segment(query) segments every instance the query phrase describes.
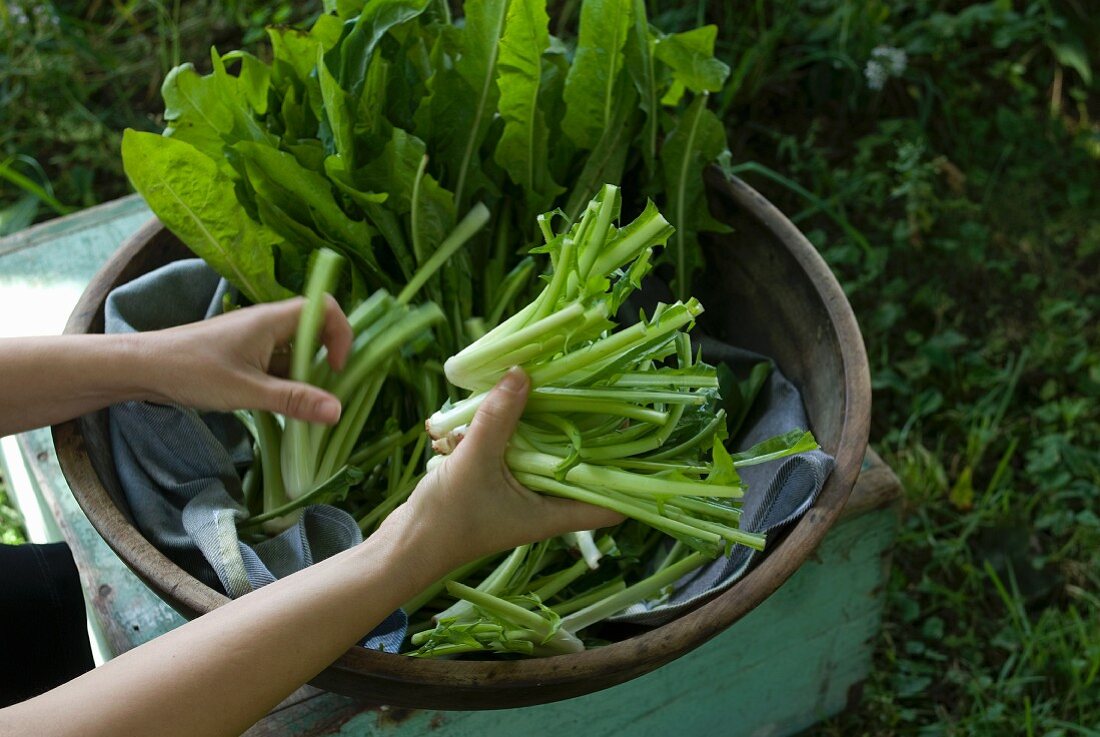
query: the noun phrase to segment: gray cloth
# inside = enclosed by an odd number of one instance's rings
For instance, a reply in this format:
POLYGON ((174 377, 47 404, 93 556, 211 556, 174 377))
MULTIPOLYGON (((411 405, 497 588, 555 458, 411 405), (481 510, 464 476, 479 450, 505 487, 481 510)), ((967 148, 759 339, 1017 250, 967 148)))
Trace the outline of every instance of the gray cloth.
MULTIPOLYGON (((344 511, 323 504, 307 507, 298 523, 276 536, 251 546, 238 538, 235 522, 246 514, 241 504, 241 472, 252 463, 251 439, 243 426, 232 414, 199 412, 175 406, 129 401, 111 407, 109 421, 113 459, 134 520, 144 535, 173 561, 206 584, 235 598, 358 544, 363 539, 356 521, 344 511)), ((160 329, 205 319, 221 312, 227 285, 200 259, 176 262, 119 287, 108 296, 105 311, 106 333, 127 333, 160 329)), ((405 633, 408 618, 398 609, 362 642, 367 647, 397 653, 405 633)))
MULTIPOLYGON (((741 529, 768 534, 770 544, 789 525, 795 521, 814 503, 834 465, 834 459, 820 449, 740 469, 739 474, 748 487, 742 502, 741 529)), ((763 554, 739 543, 734 546, 729 558, 721 557, 679 580, 667 600, 644 602, 633 606, 616 616, 614 620, 654 626, 667 622, 728 588, 749 569, 750 565, 763 554)), ((736 450, 740 451, 769 438, 796 428, 809 429, 800 393, 774 365, 772 371, 735 441, 736 450)), ((704 359, 711 364, 725 363, 739 376, 747 375, 754 365, 768 358, 703 337, 701 343, 704 359)))

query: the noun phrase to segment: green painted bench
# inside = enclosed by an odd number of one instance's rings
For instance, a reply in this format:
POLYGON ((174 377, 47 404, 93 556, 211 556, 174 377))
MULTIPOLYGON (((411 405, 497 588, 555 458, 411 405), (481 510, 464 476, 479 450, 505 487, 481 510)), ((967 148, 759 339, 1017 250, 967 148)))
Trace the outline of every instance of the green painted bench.
MULTIPOLYGON (((583 732, 587 737, 682 735, 744 735, 766 737, 794 734, 858 702, 861 684, 869 672, 874 641, 880 628, 883 591, 896 524, 897 478, 871 450, 843 515, 813 558, 767 601, 712 641, 674 662, 620 686, 567 701, 519 709, 473 712, 416 711, 369 704, 304 686, 246 734, 254 737, 284 735, 439 735, 443 737, 497 737, 534 729, 549 737, 583 732)), ((74 551, 88 600, 89 626, 101 662, 176 627, 184 620, 147 589, 102 541, 71 496, 57 464, 48 429, 4 439, 0 444, 7 477, 35 541, 65 539, 74 551)), ((88 280, 120 243, 151 216, 139 198, 127 197, 0 239, 0 336, 58 333, 88 280)))

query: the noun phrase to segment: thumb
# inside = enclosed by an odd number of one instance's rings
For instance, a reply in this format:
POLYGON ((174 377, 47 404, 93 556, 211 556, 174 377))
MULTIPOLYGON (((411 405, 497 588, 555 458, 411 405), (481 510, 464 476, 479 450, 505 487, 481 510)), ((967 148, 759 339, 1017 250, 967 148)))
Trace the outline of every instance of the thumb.
POLYGON ((467 447, 481 455, 493 457, 501 456, 510 440, 523 413, 530 385, 529 379, 524 371, 518 367, 513 367, 503 377, 482 402, 459 448, 467 447))
POLYGON ((342 408, 339 399, 330 393, 308 384, 268 376, 260 381, 257 408, 282 414, 287 417, 305 421, 333 425, 339 420, 342 408))

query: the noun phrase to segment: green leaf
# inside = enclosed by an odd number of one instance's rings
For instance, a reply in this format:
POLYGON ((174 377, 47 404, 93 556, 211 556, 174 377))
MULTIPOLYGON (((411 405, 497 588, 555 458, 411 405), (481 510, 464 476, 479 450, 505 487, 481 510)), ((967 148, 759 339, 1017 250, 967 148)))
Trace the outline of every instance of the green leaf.
MULTIPOLYGON (((301 99, 298 88, 291 86, 285 91, 280 108, 279 117, 283 127, 282 136, 284 142, 292 142, 302 140, 308 140, 315 135, 317 127, 317 120, 307 99, 301 99)), ((309 96, 304 91, 301 95, 309 96)))
POLYGON ((703 93, 696 98, 666 137, 660 156, 667 200, 665 210, 669 220, 676 230, 671 251, 668 255, 675 265, 674 292, 679 298, 686 299, 691 293, 690 287, 692 275, 702 264, 696 234, 703 229, 722 233, 729 229, 714 219, 709 213, 703 178, 704 169, 718 158, 726 149, 725 128, 716 116, 706 108, 708 96, 703 93))
POLYGON ((318 54, 317 69, 322 98, 325 120, 331 133, 335 149, 335 153, 346 161, 346 167, 352 170, 355 166, 355 142, 353 134, 353 123, 349 98, 329 70, 322 53, 319 49, 318 54))
POLYGON ((427 148, 425 142, 416 136, 398 128, 392 128, 391 137, 373 159, 354 173, 355 181, 366 189, 388 193, 387 206, 399 215, 410 212, 414 185, 421 160, 425 155, 427 148))
POLYGON ((169 72, 162 85, 161 92, 165 105, 164 117, 166 124, 164 135, 190 144, 204 154, 215 160, 222 158, 223 136, 228 135, 233 127, 233 113, 223 100, 221 87, 213 75, 200 76, 190 62, 176 67, 169 72))
POLYGON ((392 128, 392 136, 375 159, 353 173, 352 179, 358 189, 368 191, 384 191, 388 195, 384 208, 368 208, 368 215, 385 236, 406 276, 411 276, 416 264, 429 255, 455 225, 455 211, 453 195, 428 174, 421 177, 417 188, 419 166, 426 152, 426 144, 417 137, 399 128, 392 128), (403 218, 411 214, 414 192, 418 193, 418 211, 415 220, 409 216, 409 232, 404 234, 397 220, 384 214, 388 213, 403 218), (415 226, 418 241, 429 247, 420 259, 415 259, 408 246, 415 226))
MULTIPOLYGON (((570 171, 577 152, 571 141, 562 133, 562 121, 565 115, 564 86, 570 69, 569 50, 559 38, 552 36, 550 48, 542 55, 542 79, 540 83, 539 109, 550 132, 550 139, 553 143, 548 152, 548 167, 551 179, 556 182, 568 182, 571 178, 570 171)), ((543 213, 529 209, 521 214, 521 227, 527 227, 523 220, 533 220, 543 213)), ((536 231, 531 231, 532 237, 536 231)))
POLYGON ((619 182, 622 178, 628 153, 634 140, 637 127, 637 94, 632 86, 625 86, 618 98, 615 111, 610 122, 601 135, 597 144, 585 160, 584 168, 574 182, 574 186, 566 206, 567 218, 575 220, 590 200, 604 184, 619 182))
POLYGON ((720 438, 715 437, 712 444, 712 462, 710 471, 705 479, 708 484, 727 485, 741 485, 741 479, 735 468, 734 460, 724 446, 720 438))
POLYGON ((657 39, 648 27, 645 5, 645 0, 634 0, 634 18, 626 49, 627 68, 633 81, 639 97, 639 106, 647 116, 641 132, 640 145, 647 172, 651 175, 656 171, 658 117, 660 110, 658 100, 654 53, 657 39))
MULTIPOLYGON (((423 98, 428 92, 427 81, 435 73, 431 61, 431 54, 442 27, 419 22, 402 25, 392 30, 392 49, 387 49, 387 56, 379 55, 372 66, 393 57, 386 78, 386 84, 381 112, 391 124, 411 131, 415 125, 415 115, 423 98)), ((366 89, 372 82, 368 75, 366 89)))
POLYGON ((819 446, 811 432, 800 429, 793 429, 785 433, 768 439, 754 445, 747 450, 733 454, 732 459, 735 466, 740 467, 758 464, 800 453, 818 449, 819 446))
POLYGON ((348 170, 346 160, 337 156, 330 156, 325 158, 323 165, 326 174, 331 181, 336 184, 339 190, 350 197, 352 201, 362 207, 384 203, 390 196, 386 193, 381 193, 370 191, 366 187, 361 187, 348 170))
POLYGON ((949 492, 949 500, 956 509, 962 511, 968 511, 973 507, 974 493, 972 474, 972 467, 966 466, 960 474, 949 492))
POLYGON ((384 58, 378 58, 373 61, 368 71, 363 90, 354 106, 354 133, 358 150, 356 161, 360 163, 370 160, 377 149, 384 145, 391 135, 391 124, 385 117, 386 100, 390 74, 390 65, 384 58))
POLYGON ((442 63, 428 84, 430 94, 422 103, 416 117, 417 129, 435 153, 433 167, 444 174, 439 178, 455 193, 455 204, 461 211, 467 199, 490 186, 479 164, 479 152, 489 131, 497 106, 499 91, 496 81, 500 42, 508 6, 508 0, 469 0, 465 5, 465 25, 459 32, 441 35, 433 54, 454 59, 452 67, 442 63))
POLYGON ((240 142, 233 147, 242 156, 249 181, 259 196, 276 204, 299 223, 315 228, 319 235, 350 259, 356 266, 366 269, 375 279, 374 287, 390 288, 392 280, 381 268, 371 248, 371 240, 375 232, 366 222, 353 220, 345 214, 335 199, 331 182, 320 174, 302 167, 292 155, 264 145, 250 142, 240 142))
POLYGON ((228 74, 224 60, 213 46, 210 52, 214 79, 224 104, 230 111, 232 118, 232 127, 228 135, 222 137, 228 142, 247 140, 263 142, 271 146, 277 145, 277 139, 260 126, 245 103, 247 98, 241 88, 241 80, 228 74))
POLYGON ((540 212, 548 208, 554 197, 563 190, 553 182, 548 169, 549 153, 548 149, 549 131, 544 115, 539 106, 542 77, 542 55, 550 46, 545 0, 511 0, 500 48, 498 85, 500 92, 499 111, 504 120, 504 131, 496 147, 495 159, 525 191, 530 209, 540 212))
POLYGON ((1092 69, 1088 57, 1086 47, 1079 37, 1071 37, 1063 41, 1051 44, 1051 48, 1059 64, 1073 68, 1081 77, 1087 87, 1092 85, 1092 69))
POLYGON ((705 92, 716 92, 721 90, 729 73, 729 67, 713 56, 718 27, 712 25, 708 25, 682 33, 673 34, 660 38, 656 44, 655 57, 672 71, 674 81, 681 85, 680 94, 674 95, 674 99, 667 99, 665 104, 676 104, 682 94, 682 87, 698 94, 705 92))
POLYGON ((281 79, 289 71, 297 81, 304 83, 311 75, 316 65, 318 53, 326 53, 338 43, 344 26, 339 19, 330 15, 320 15, 309 32, 284 26, 271 26, 266 29, 272 45, 273 69, 276 79, 284 84, 289 80, 281 79))
POLYGON ((290 207, 284 208, 301 222, 314 224, 320 232, 333 241, 357 248, 363 248, 374 234, 366 223, 351 220, 341 209, 333 196, 331 183, 320 174, 302 167, 293 156, 273 148, 249 142, 241 142, 234 147, 243 157, 251 181, 257 192, 276 202, 286 202, 290 207))
POLYGON ((739 382, 727 364, 723 362, 717 366, 717 373, 720 385, 719 392, 722 399, 722 405, 728 415, 727 428, 730 437, 736 437, 755 400, 771 372, 772 366, 771 361, 761 361, 753 366, 747 378, 739 382))
POLYGON ((268 92, 271 86, 271 68, 255 56, 245 51, 236 50, 222 56, 223 61, 227 63, 236 60, 240 60, 241 64, 239 75, 239 89, 250 107, 256 114, 261 115, 267 113, 268 103, 268 92))
POLYGON ((36 160, 23 156, 8 156, 0 165, 0 180, 5 180, 21 191, 32 196, 37 200, 51 208, 59 215, 63 215, 73 212, 75 208, 63 204, 54 195, 44 172, 36 160), (28 164, 34 169, 38 176, 38 181, 17 171, 13 164, 17 161, 28 164))
MULTIPOLYGON (((322 248, 339 248, 308 225, 301 223, 270 199, 263 197, 257 199, 257 212, 260 222, 279 234, 285 240, 285 247, 280 249, 281 259, 293 261, 289 264, 292 275, 298 276, 299 270, 304 270, 310 251, 322 248)), ((290 280, 282 279, 283 283, 292 284, 290 280)), ((283 276, 281 268, 276 274, 283 276)))
POLYGON ((238 288, 254 303, 275 301, 292 295, 275 280, 273 250, 281 241, 276 233, 250 219, 236 200, 232 180, 218 169, 217 164, 189 143, 148 133, 126 130, 123 137, 122 152, 125 171, 136 189, 162 221, 193 251, 238 288))
POLYGON ((454 199, 452 193, 444 188, 430 175, 424 172, 423 167, 427 157, 421 158, 421 165, 415 176, 410 205, 411 232, 417 264, 423 264, 437 249, 454 227, 456 216, 454 199))
POLYGON ((578 46, 565 86, 564 94, 566 113, 562 124, 565 132, 580 148, 593 149, 612 122, 617 102, 621 95, 621 73, 624 63, 624 49, 631 21, 633 0, 588 0, 582 5, 578 46))
POLYGON ((319 81, 314 73, 319 53, 325 53, 339 42, 342 30, 342 23, 332 15, 320 15, 309 31, 283 27, 271 27, 267 29, 272 46, 272 84, 284 94, 284 123, 287 129, 293 131, 291 138, 316 137, 316 124, 322 117, 322 102, 319 81), (309 111, 312 121, 306 118, 305 111, 309 111), (288 99, 293 101, 288 111, 288 99))
POLYGON ((284 517, 291 513, 309 506, 323 504, 331 505, 344 501, 352 487, 362 482, 365 474, 359 469, 352 466, 343 466, 330 477, 299 497, 277 508, 268 510, 261 514, 239 520, 237 527, 242 530, 255 528, 264 523, 284 517))
POLYGON ((335 13, 342 21, 357 16, 363 8, 363 0, 324 0, 324 12, 328 14, 335 13))
POLYGON ((394 27, 414 19, 428 7, 430 0, 368 0, 357 19, 348 22, 350 29, 335 52, 326 61, 338 71, 336 75, 342 87, 355 98, 362 93, 370 64, 376 50, 383 36, 394 27))
POLYGON ((38 211, 39 198, 31 194, 24 194, 12 204, 0 209, 0 237, 11 234, 32 224, 38 211))

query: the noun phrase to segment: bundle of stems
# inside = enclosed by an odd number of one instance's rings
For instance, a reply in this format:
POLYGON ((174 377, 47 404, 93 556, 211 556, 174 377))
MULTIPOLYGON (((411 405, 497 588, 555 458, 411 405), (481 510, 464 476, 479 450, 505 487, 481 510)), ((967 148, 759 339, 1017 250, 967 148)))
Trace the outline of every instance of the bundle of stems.
POLYGON ((445 315, 436 303, 408 304, 422 285, 490 218, 487 208, 477 204, 395 298, 380 288, 347 314, 354 338, 344 370, 335 373, 326 362, 326 351, 317 344, 324 317, 326 297, 335 292, 344 258, 328 248, 318 250, 311 261, 300 319, 291 354, 290 379, 324 388, 340 400, 343 410, 338 424, 330 427, 256 410, 242 420, 254 434, 259 473, 245 485, 245 505, 252 513, 239 526, 273 535, 295 523, 306 505, 344 501, 350 488, 361 484, 379 464, 389 461, 385 498, 379 506, 367 511, 359 521, 364 530, 377 523, 411 491, 419 477, 417 473, 427 443, 400 433, 387 433, 373 443, 359 444, 370 419, 375 417, 381 391, 393 373, 410 372, 402 364, 429 341, 422 339, 432 326, 445 322, 445 315), (405 449, 411 441, 415 448, 403 464, 405 449))
MULTIPOLYGON (((523 366, 530 377, 533 390, 505 459, 516 480, 535 491, 609 508, 676 541, 662 565, 631 585, 606 583, 550 608, 542 602, 561 588, 534 587, 515 570, 531 553, 518 549, 474 588, 453 580, 445 583, 446 591, 461 602, 435 616, 436 627, 413 635, 418 654, 436 656, 485 649, 533 654, 567 653, 583 647, 576 633, 661 590, 738 543, 763 550, 764 536, 740 529, 739 503, 745 488, 736 469, 818 447, 811 434, 798 430, 768 440, 733 457, 723 445, 728 435, 716 369, 693 355, 688 331, 703 308, 695 299, 660 305, 629 327, 618 324, 620 309, 650 269, 653 252, 673 231, 652 203, 631 223, 616 229, 620 206, 618 188, 608 185, 594 198, 578 221, 555 234, 551 214, 539 219, 552 265, 542 292, 527 306, 444 363, 445 374, 452 383, 473 392, 470 397, 444 406, 426 422, 435 450, 442 455, 454 450, 490 386, 513 365, 523 366), (582 598, 585 605, 573 611, 575 598, 582 598)), ((562 589, 598 565, 613 545, 586 532, 572 538, 582 557, 560 581, 562 589)), ((539 556, 526 569, 543 565, 539 556)))

